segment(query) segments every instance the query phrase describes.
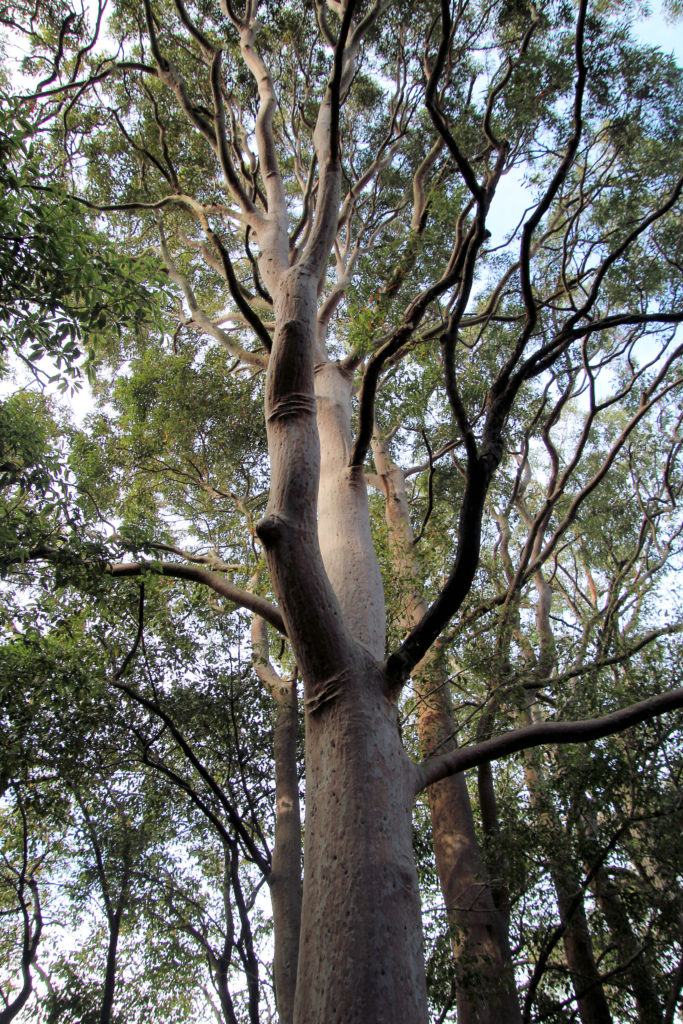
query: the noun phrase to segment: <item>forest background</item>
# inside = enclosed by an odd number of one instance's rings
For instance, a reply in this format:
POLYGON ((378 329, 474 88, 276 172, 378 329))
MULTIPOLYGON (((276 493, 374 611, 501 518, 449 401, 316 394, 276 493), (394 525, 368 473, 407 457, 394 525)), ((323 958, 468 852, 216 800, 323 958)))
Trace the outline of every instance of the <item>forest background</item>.
POLYGON ((638 39, 638 5, 616 4, 248 4, 244 7, 121 4, 107 13, 54 4, 0 6, 0 20, 27 50, 21 87, 3 80, 0 333, 7 382, 0 410, 2 621, 0 812, 0 1021, 236 1021, 392 1020, 523 1021, 675 1021, 683 992, 680 709, 681 553, 681 73, 675 57, 638 39), (87 380, 94 406, 76 426, 54 393, 74 396, 87 380))

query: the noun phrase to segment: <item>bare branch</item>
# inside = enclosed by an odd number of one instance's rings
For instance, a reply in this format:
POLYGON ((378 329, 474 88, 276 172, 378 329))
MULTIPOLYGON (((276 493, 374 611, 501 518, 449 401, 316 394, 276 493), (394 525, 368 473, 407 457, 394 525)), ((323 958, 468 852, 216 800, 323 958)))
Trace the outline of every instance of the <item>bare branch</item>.
POLYGON ((651 697, 606 716, 585 720, 561 722, 540 722, 464 748, 460 748, 429 760, 416 767, 418 776, 415 793, 420 792, 433 783, 488 761, 492 761, 520 751, 547 744, 583 743, 609 736, 683 707, 683 688, 679 688, 651 697))
POLYGON ((204 584, 238 606, 254 612, 262 617, 280 632, 286 635, 286 627, 280 611, 266 600, 257 595, 236 587, 217 572, 194 565, 190 566, 168 561, 154 562, 139 561, 110 564, 106 570, 112 577, 136 577, 148 572, 173 578, 184 579, 204 584))

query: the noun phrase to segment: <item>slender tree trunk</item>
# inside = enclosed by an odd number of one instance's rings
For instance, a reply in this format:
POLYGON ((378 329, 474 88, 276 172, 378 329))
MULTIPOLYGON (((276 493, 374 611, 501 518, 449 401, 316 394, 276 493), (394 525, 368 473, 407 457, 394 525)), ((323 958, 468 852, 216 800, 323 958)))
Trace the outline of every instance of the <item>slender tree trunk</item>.
POLYGON ((591 870, 590 888, 602 912, 614 942, 619 949, 627 965, 623 971, 635 999, 639 1024, 662 1024, 665 1010, 641 943, 633 928, 631 920, 623 901, 619 888, 604 865, 604 856, 597 839, 598 829, 597 816, 590 805, 584 816, 586 832, 583 838, 590 852, 590 859, 598 863, 597 869, 591 870))
POLYGON ((301 846, 302 838, 297 763, 298 702, 296 678, 286 681, 281 678, 270 661, 267 627, 264 620, 255 615, 252 625, 252 648, 254 665, 259 676, 274 700, 276 707, 273 747, 275 767, 275 838, 270 874, 268 879, 273 913, 275 945, 273 962, 276 1002, 280 1024, 292 1024, 298 957, 302 891, 301 876, 301 846))
POLYGON ((22 985, 19 995, 4 1008, 0 1010, 0 1024, 8 1024, 16 1018, 23 1008, 32 992, 32 983, 30 975, 24 971, 22 985))
POLYGON ((576 877, 562 873, 557 868, 551 872, 556 892, 561 921, 567 925, 563 938, 565 952, 572 982, 576 994, 579 1013, 582 1024, 611 1024, 612 1019, 594 956, 591 936, 585 910, 585 902, 576 877))
POLYGON ((274 746, 276 793, 276 815, 275 838, 269 884, 273 909, 275 931, 274 976, 277 1007, 280 1024, 291 1024, 293 1019, 301 914, 301 828, 296 755, 297 721, 296 683, 292 681, 277 700, 274 746))
MULTIPOLYGON (((368 1021, 425 1024, 426 1006, 419 897, 412 848, 411 816, 416 771, 404 752, 398 732, 396 696, 390 692, 380 659, 384 651, 384 627, 378 569, 374 569, 364 479, 359 471, 335 470, 331 490, 336 493, 340 525, 321 524, 322 546, 318 537, 318 484, 324 507, 326 480, 320 479, 320 448, 314 392, 316 278, 298 268, 285 274, 274 297, 276 328, 266 381, 266 416, 271 468, 271 489, 266 517, 257 530, 266 551, 273 584, 303 678, 306 719, 306 840, 295 1024, 364 1024, 368 1021), (343 560, 330 557, 339 532, 371 568, 354 577, 343 560), (331 579, 322 560, 321 546, 326 550, 331 579)), ((324 431, 322 448, 332 453, 339 445, 339 424, 324 431)), ((330 400, 331 422, 336 423, 336 399, 330 400)))
POLYGON ((238 1023, 229 989, 227 968, 224 964, 214 965, 214 972, 216 991, 218 992, 223 1018, 222 1024, 238 1024, 238 1023))
MULTIPOLYGON (((464 775, 460 774, 434 784, 428 791, 436 863, 447 912, 457 976, 457 1008, 459 1024, 476 1024, 493 1020, 506 1024, 518 1024, 521 1016, 515 985, 506 921, 495 903, 476 834, 470 800, 464 775)), ((375 435, 373 445, 375 464, 386 497, 386 516, 395 566, 402 578, 402 591, 407 597, 404 619, 406 628, 415 625, 427 609, 421 595, 419 571, 413 552, 413 541, 403 472, 392 460, 380 437, 375 435)), ((445 752, 453 747, 455 728, 447 675, 436 648, 412 673, 418 703, 418 733, 422 757, 426 758, 436 751, 445 752)))
POLYGON ((35 912, 35 931, 31 934, 30 919, 24 893, 20 892, 21 909, 24 926, 24 931, 21 966, 22 976, 22 985, 18 994, 5 1008, 0 1010, 0 1024, 8 1024, 15 1019, 24 1007, 33 990, 33 983, 31 971, 42 930, 42 919, 39 906, 37 885, 33 881, 31 888, 33 893, 35 912))
MULTIPOLYGON (((555 839, 555 848, 549 851, 549 869, 555 892, 563 933, 562 937, 568 968, 576 996, 579 1015, 582 1024, 611 1024, 612 1018, 594 955, 592 939, 586 914, 584 894, 579 879, 560 855, 565 832, 554 808, 547 798, 545 782, 537 753, 529 753, 526 758, 525 775, 532 803, 540 821, 545 823, 551 845, 555 839)), ((534 671, 539 682, 549 678, 556 664, 557 654, 550 616, 553 592, 540 570, 533 575, 537 596, 535 616, 538 639, 538 651, 534 671)), ((529 723, 539 720, 537 701, 539 689, 525 689, 526 719, 529 723)), ((535 551, 539 550, 543 537, 543 531, 539 531, 535 551)), ((527 511, 520 505, 523 516, 527 511)))
POLYGON ((628 980, 629 986, 635 998, 639 1024, 662 1024, 664 1017, 664 1008, 661 1002, 642 947, 634 932, 618 890, 603 867, 594 874, 591 889, 605 918, 611 934, 624 959, 628 961, 628 966, 624 973, 628 980))
POLYGON ((119 906, 115 913, 109 916, 109 936, 103 992, 98 1024, 110 1024, 114 1000, 117 966, 117 952, 121 918, 121 909, 119 906))
POLYGON ((576 997, 581 1024, 611 1024, 612 1020, 594 955, 591 935, 585 910, 585 902, 580 882, 567 862, 560 860, 563 830, 546 798, 544 783, 533 752, 526 756, 525 776, 528 790, 537 819, 545 828, 550 844, 554 843, 556 848, 550 850, 548 859, 550 874, 555 891, 560 920, 563 927, 562 937, 567 964, 576 997))

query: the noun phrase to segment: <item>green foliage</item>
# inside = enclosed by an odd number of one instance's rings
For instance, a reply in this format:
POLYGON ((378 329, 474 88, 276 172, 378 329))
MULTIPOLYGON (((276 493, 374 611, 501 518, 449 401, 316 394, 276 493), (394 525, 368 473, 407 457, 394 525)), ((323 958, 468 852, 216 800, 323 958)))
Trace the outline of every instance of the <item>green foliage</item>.
POLYGON ((60 185, 60 170, 41 140, 39 122, 31 118, 30 106, 3 92, 1 105, 0 139, 0 358, 10 350, 34 367, 46 356, 54 366, 51 381, 63 390, 76 385, 84 349, 91 358, 109 330, 135 332, 143 324, 153 322, 164 282, 153 261, 144 255, 134 258, 105 243, 87 208, 68 196, 66 184, 60 185))

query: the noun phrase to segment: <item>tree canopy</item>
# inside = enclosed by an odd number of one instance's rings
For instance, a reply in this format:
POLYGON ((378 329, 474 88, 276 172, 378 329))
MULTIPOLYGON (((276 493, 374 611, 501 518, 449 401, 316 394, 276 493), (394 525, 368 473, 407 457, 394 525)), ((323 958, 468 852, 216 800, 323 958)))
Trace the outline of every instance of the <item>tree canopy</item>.
POLYGON ((682 71, 671 56, 637 41, 637 4, 522 0, 287 0, 148 0, 90 7, 43 1, 0 8, 0 22, 25 49, 19 84, 6 84, 0 132, 0 347, 7 379, 0 405, 0 551, 3 639, 0 649, 0 1020, 328 1023, 336 1020, 675 1024, 683 991, 681 595, 683 398, 682 71), (88 377, 92 410, 78 426, 54 397, 88 377))

